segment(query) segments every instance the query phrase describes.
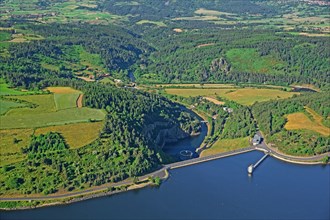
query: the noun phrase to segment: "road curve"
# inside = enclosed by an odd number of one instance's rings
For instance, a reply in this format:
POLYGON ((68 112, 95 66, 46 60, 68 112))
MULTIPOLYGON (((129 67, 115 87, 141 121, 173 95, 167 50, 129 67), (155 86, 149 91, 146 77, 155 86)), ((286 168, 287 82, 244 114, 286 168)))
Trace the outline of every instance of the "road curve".
MULTIPOLYGON (((263 149, 269 152, 271 156, 272 156, 278 159, 283 160, 287 162, 298 164, 307 164, 305 165, 312 164, 310 165, 317 164, 322 164, 322 159, 326 156, 328 156, 330 159, 330 152, 328 152, 324 154, 306 157, 301 157, 288 155, 281 153, 274 149, 268 146, 266 142, 263 140, 260 144, 255 147, 260 150, 262 150, 263 149)), ((258 135, 264 139, 261 133, 262 132, 257 132, 258 135)))

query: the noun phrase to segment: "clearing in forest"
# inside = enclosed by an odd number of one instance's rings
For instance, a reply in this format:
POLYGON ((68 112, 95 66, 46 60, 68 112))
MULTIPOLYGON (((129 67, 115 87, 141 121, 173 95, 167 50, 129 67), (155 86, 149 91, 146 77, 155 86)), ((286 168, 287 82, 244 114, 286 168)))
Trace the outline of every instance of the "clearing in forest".
POLYGON ((220 139, 214 143, 211 147, 211 148, 204 150, 201 153, 201 157, 203 157, 216 154, 230 151, 235 150, 249 146, 249 137, 243 137, 245 138, 227 139, 220 139))
POLYGON ((230 64, 231 63, 234 70, 237 71, 256 73, 279 74, 280 74, 284 71, 280 71, 286 66, 286 63, 282 61, 278 60, 278 59, 271 55, 261 56, 256 49, 252 48, 234 48, 236 49, 231 49, 225 54, 230 64))
POLYGON ((66 125, 54 126, 47 127, 41 128, 36 129, 35 134, 36 135, 45 134, 49 132, 57 132, 61 134, 65 139, 70 148, 73 149, 79 148, 91 143, 99 137, 99 133, 102 128, 103 124, 103 122, 95 122, 93 123, 79 123, 66 125))
POLYGON ((287 115, 287 119, 288 121, 285 126, 285 129, 290 130, 311 130, 319 133, 325 136, 329 136, 330 134, 330 128, 327 127, 322 124, 322 117, 312 110, 308 108, 306 108, 307 112, 312 115, 313 119, 312 121, 305 113, 300 112, 287 115))

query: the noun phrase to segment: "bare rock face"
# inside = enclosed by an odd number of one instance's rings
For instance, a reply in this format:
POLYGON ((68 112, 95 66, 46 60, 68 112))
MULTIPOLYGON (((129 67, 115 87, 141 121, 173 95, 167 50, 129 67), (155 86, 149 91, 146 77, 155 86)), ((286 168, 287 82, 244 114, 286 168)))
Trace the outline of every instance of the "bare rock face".
POLYGON ((198 134, 194 132, 190 133, 181 129, 179 125, 174 124, 166 122, 155 122, 152 124, 150 124, 145 127, 143 131, 146 137, 154 142, 159 146, 162 147, 166 144, 170 143, 174 143, 180 140, 194 135, 198 135, 198 134))

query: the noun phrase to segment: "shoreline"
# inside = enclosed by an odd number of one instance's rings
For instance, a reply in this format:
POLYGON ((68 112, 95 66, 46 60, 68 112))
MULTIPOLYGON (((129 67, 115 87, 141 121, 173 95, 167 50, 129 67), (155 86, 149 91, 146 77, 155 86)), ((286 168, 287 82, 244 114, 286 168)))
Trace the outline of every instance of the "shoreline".
MULTIPOLYGON (((143 182, 147 180, 148 180, 149 174, 148 177, 142 176, 146 178, 139 180, 141 182, 137 184, 131 183, 127 183, 125 181, 122 185, 116 186, 123 189, 116 190, 112 191, 108 191, 108 189, 104 189, 93 193, 83 195, 71 196, 73 197, 67 196, 67 200, 61 201, 54 201, 54 202, 50 199, 44 198, 46 199, 29 199, 28 197, 23 200, 22 199, 8 198, 8 199, 12 199, 11 201, 3 200, 1 199, 5 199, 7 198, 0 198, 0 202, 8 202, 37 201, 45 201, 49 200, 53 202, 32 206, 26 206, 11 208, 0 208, 0 211, 14 211, 34 209, 47 207, 51 206, 68 205, 72 203, 79 202, 92 199, 97 198, 108 196, 110 196, 121 193, 135 190, 144 188, 149 186, 150 187, 156 186, 157 188, 157 185, 149 181, 147 182, 143 182)), ((167 169, 163 167, 163 168, 157 171, 156 171, 152 173, 164 172, 164 176, 161 177, 162 182, 169 178, 169 173, 167 169)), ((65 195, 62 196, 65 197, 65 195)))
MULTIPOLYGON (((120 193, 143 188, 150 186, 154 186, 155 184, 149 181, 147 182, 142 182, 148 180, 149 177, 159 177, 163 182, 169 178, 169 174, 168 169, 172 169, 171 164, 167 164, 159 170, 153 172, 145 175, 139 178, 140 183, 134 185, 133 181, 128 182, 124 180, 122 183, 111 187, 117 187, 122 189, 112 191, 108 191, 111 186, 101 189, 96 189, 95 192, 86 193, 82 192, 81 193, 71 197, 68 195, 59 196, 59 199, 54 198, 54 202, 47 203, 34 206, 26 206, 11 208, 0 208, 0 211, 11 211, 32 209, 41 208, 50 206, 61 205, 67 205, 73 203, 101 197, 114 195, 120 193), (60 201, 55 200, 67 199, 68 200, 60 201)), ((321 161, 304 161, 294 160, 291 158, 283 158, 286 157, 291 157, 287 155, 277 155, 278 153, 274 154, 275 151, 270 151, 270 156, 271 156, 279 160, 294 164, 307 165, 330 165, 330 161, 324 163, 321 161)), ((52 198, 45 196, 43 198, 35 199, 27 197, 23 199, 24 198, 0 198, 0 202, 4 202, 41 201, 45 201, 49 200, 52 201, 52 198)), ((266 149, 256 147, 250 151, 242 152, 245 153, 255 151, 260 151, 265 152, 266 149)), ((226 156, 227 157, 235 156, 237 153, 230 154, 230 152, 225 152, 230 155, 226 156)), ((329 154, 327 155, 319 155, 323 157, 330 156, 329 154)), ((308 159, 308 157, 303 157, 301 158, 308 159)), ((181 168, 181 166, 176 168, 181 168)), ((194 163, 190 165, 194 165, 194 163)))
MULTIPOLYGON (((115 183, 105 184, 98 187, 90 188, 80 192, 71 192, 60 195, 39 196, 2 198, 0 196, 0 202, 28 202, 33 204, 29 205, 22 204, 20 207, 8 208, 0 208, 1 211, 8 211, 23 210, 39 208, 58 205, 67 205, 73 203, 101 197, 108 196, 124 192, 143 188, 154 185, 156 184, 149 180, 156 177, 160 178, 162 183, 169 178, 169 174, 168 170, 179 168, 186 166, 187 165, 175 167, 178 162, 175 163, 163 165, 160 169, 137 178, 139 182, 137 184, 131 179, 125 180, 115 183), (31 202, 46 202, 42 204, 34 204, 31 202)), ((310 157, 297 157, 279 153, 278 150, 268 146, 265 142, 264 142, 256 146, 248 146, 246 151, 237 152, 237 150, 224 152, 217 155, 225 154, 227 158, 238 154, 256 151, 262 151, 279 160, 294 164, 307 165, 330 165, 330 160, 326 164, 320 160, 326 156, 330 157, 330 153, 326 153, 321 155, 310 157)), ((206 161, 221 159, 222 156, 219 157, 215 154, 206 161)), ((205 146, 204 140, 196 150, 200 149, 202 151, 205 146)), ((187 159, 188 166, 200 163, 199 161, 189 163, 187 159)), ((208 131, 210 129, 206 126, 208 131)), ((206 133, 205 137, 207 137, 206 133)))

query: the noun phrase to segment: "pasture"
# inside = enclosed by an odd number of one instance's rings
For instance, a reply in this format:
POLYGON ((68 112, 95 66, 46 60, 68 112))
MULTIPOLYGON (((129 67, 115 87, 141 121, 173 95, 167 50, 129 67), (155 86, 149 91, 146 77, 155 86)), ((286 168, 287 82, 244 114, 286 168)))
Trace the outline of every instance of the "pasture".
POLYGON ((80 123, 65 125, 56 126, 52 126, 41 128, 36 129, 35 131, 35 135, 45 134, 49 132, 57 132, 63 135, 67 143, 70 147, 72 149, 76 149, 84 146, 92 142, 98 138, 99 137, 99 133, 102 128, 103 124, 103 122, 95 122, 93 123, 80 123))
POLYGON ((211 146, 212 147, 202 151, 200 156, 203 157, 216 154, 230 151, 246 147, 250 146, 249 145, 249 137, 243 137, 245 138, 227 139, 220 139, 211 146))
POLYGON ((2 115, 9 111, 9 110, 14 108, 26 106, 22 103, 19 103, 7 100, 0 99, 0 115, 2 115))
POLYGON ((287 92, 282 90, 274 89, 267 89, 261 88, 263 89, 253 88, 237 88, 229 89, 231 88, 224 89, 218 88, 220 89, 187 89, 172 88, 168 89, 165 89, 166 93, 174 95, 177 95, 185 97, 192 97, 199 96, 215 98, 220 97, 228 99, 236 102, 243 105, 251 105, 256 102, 260 102, 279 99, 283 99, 291 97, 294 95, 300 93, 294 92, 287 92))
POLYGON ((291 114, 287 115, 287 119, 288 121, 285 125, 285 129, 290 130, 309 130, 317 132, 324 136, 329 136, 330 134, 330 128, 323 125, 322 122, 322 117, 312 110, 311 109, 307 109, 308 113, 311 114, 313 119, 310 119, 305 113, 301 112, 291 114))

